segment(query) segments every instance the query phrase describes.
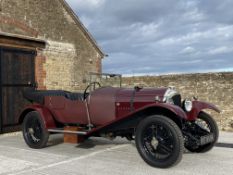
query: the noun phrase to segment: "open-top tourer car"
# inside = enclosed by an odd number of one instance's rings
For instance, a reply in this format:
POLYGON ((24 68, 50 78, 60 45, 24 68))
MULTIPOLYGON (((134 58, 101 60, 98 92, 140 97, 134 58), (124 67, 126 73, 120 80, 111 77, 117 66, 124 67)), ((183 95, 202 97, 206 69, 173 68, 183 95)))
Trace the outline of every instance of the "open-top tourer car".
POLYGON ((191 100, 186 99, 182 101, 181 95, 172 87, 166 88, 143 88, 137 86, 133 88, 125 88, 121 87, 121 75, 105 74, 91 74, 96 78, 91 78, 90 82, 83 93, 75 93, 59 90, 28 90, 24 92, 24 97, 33 103, 26 107, 21 114, 19 123, 22 123, 23 136, 29 147, 38 149, 46 146, 50 133, 70 133, 79 135, 86 139, 90 137, 101 137, 114 138, 117 136, 125 137, 129 140, 135 140, 137 149, 142 158, 150 165, 156 167, 165 168, 174 165, 180 161, 183 153, 184 147, 192 152, 207 152, 213 147, 218 138, 218 128, 215 122, 211 116, 203 111, 205 109, 211 109, 217 112, 221 112, 218 108, 211 104, 199 101, 195 98, 191 100), (79 127, 79 131, 74 131, 64 130, 64 126, 75 126, 79 127), (106 83, 109 79, 115 85, 109 86, 106 83), (119 82, 119 86, 115 88, 116 82, 119 82))

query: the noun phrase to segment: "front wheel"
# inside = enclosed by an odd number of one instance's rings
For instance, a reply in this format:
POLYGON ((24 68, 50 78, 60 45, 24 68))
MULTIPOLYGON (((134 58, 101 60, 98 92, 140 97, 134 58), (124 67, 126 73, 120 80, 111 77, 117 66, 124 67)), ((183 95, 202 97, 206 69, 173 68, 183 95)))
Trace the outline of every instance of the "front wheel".
POLYGON ((148 117, 140 122, 136 130, 136 136, 135 140, 137 149, 139 153, 145 162, 154 167, 162 168, 166 168, 174 165, 180 162, 183 154, 184 146, 183 137, 181 131, 175 122, 168 118, 164 116, 156 115, 148 117))
POLYGON ((29 147, 36 149, 44 148, 47 144, 49 136, 49 132, 46 130, 43 122, 38 112, 34 111, 32 112, 30 112, 26 115, 22 125, 23 135, 25 141, 29 147))
POLYGON ((208 114, 204 112, 201 112, 198 117, 196 121, 195 120, 195 124, 203 130, 204 130, 206 134, 213 134, 213 138, 214 138, 212 142, 208 144, 197 147, 187 146, 186 147, 189 151, 199 153, 204 153, 210 151, 214 146, 217 141, 219 136, 219 132, 218 127, 214 119, 208 114))

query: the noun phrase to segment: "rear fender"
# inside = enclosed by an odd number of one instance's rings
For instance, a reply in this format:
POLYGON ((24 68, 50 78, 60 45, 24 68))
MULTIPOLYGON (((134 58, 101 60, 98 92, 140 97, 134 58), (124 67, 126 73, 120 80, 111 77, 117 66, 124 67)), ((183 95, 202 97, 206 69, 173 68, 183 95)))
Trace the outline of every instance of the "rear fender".
POLYGON ((210 109, 215 111, 219 113, 222 111, 214 105, 210 103, 199 101, 193 101, 193 108, 188 114, 187 112, 188 120, 196 120, 197 116, 198 118, 199 113, 205 109, 210 109))
POLYGON ((49 129, 56 128, 56 125, 53 117, 49 110, 43 106, 39 105, 31 105, 27 107, 26 107, 21 114, 19 120, 19 122, 21 125, 26 115, 30 112, 35 111, 39 113, 41 118, 44 123, 46 129, 49 129))

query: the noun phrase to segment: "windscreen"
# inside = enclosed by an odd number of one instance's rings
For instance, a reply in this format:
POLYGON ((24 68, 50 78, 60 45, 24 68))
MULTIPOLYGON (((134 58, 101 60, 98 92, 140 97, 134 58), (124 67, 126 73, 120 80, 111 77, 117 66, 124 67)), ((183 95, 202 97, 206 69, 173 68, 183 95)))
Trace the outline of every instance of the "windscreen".
POLYGON ((98 82, 103 87, 107 86, 116 87, 121 87, 121 80, 122 76, 118 74, 108 74, 102 73, 104 74, 94 73, 90 73, 88 82, 87 83, 89 84, 94 82, 98 82))

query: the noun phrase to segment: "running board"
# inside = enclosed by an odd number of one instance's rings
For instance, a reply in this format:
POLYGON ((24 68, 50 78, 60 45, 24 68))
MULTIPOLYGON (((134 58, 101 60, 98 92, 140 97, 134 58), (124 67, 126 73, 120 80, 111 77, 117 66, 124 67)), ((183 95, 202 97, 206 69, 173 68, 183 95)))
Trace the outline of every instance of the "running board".
POLYGON ((87 135, 87 132, 85 131, 72 131, 60 129, 48 129, 49 132, 58 133, 74 134, 81 135, 87 135))

